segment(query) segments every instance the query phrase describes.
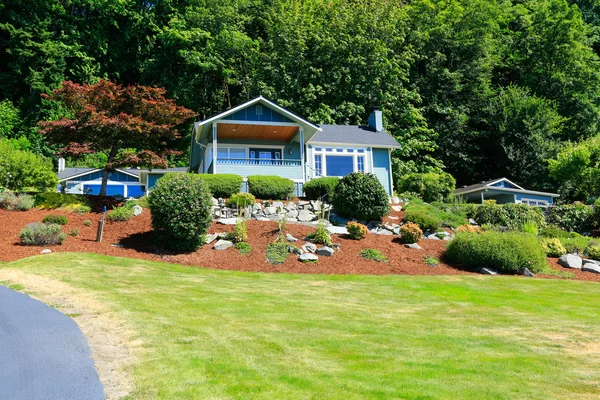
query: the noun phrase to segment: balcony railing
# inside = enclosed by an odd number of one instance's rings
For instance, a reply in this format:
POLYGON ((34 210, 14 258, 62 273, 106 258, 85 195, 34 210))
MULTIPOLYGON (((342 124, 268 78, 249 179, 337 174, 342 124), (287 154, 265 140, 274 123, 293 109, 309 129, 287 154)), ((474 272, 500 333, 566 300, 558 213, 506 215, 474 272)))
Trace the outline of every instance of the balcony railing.
POLYGON ((268 159, 246 158, 217 158, 217 164, 224 165, 254 165, 277 166, 301 166, 301 160, 297 159, 268 159))

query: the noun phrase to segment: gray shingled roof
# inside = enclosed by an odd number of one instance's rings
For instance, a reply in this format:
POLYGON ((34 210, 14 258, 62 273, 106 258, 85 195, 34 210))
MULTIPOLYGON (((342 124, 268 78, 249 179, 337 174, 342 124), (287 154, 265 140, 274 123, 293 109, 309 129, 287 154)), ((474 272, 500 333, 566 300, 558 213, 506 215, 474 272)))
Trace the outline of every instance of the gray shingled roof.
POLYGON ((179 172, 186 172, 188 171, 188 167, 171 167, 173 168, 162 169, 142 170, 142 172, 157 173, 179 172))
POLYGON ((76 168, 70 167, 72 168, 65 168, 64 170, 57 173, 59 180, 63 180, 75 176, 87 173, 98 170, 98 168, 76 168))
MULTIPOLYGON (((505 178, 499 178, 487 181, 486 181, 476 184, 466 186, 459 188, 458 188, 453 192, 456 193, 456 194, 476 189, 485 188, 490 184, 498 181, 503 179, 505 178)), ((503 188, 498 188, 501 189, 503 188)))
POLYGON ((322 143, 332 143, 356 145, 366 145, 375 147, 400 148, 400 144, 388 133, 384 131, 379 132, 368 126, 344 125, 320 125, 321 131, 316 133, 309 141, 309 143, 313 142, 322 143))

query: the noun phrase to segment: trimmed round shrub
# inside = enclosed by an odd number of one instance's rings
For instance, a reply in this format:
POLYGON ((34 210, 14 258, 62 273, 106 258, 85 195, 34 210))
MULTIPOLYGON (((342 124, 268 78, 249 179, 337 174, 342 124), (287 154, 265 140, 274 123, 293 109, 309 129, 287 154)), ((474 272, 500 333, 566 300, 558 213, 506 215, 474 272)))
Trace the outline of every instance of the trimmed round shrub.
POLYGON ((347 223, 346 228, 348 232, 349 237, 352 239, 357 240, 361 239, 367 235, 368 229, 366 226, 357 222, 352 221, 352 222, 347 223))
POLYGON ((600 245, 590 245, 586 250, 585 252, 587 253, 588 257, 594 260, 600 260, 600 245))
POLYGON ((418 194, 420 198, 427 202, 444 201, 451 197, 456 187, 456 181, 450 174, 444 172, 440 173, 411 173, 401 178, 398 183, 398 192, 410 192, 418 194))
POLYGON ((241 192, 231 196, 226 203, 231 207, 244 208, 255 203, 255 196, 250 193, 245 193, 241 192))
POLYGON ((441 227, 442 223, 441 219, 434 215, 418 211, 407 210, 405 213, 405 221, 414 223, 420 227, 424 231, 435 231, 441 227))
POLYGON ((282 200, 288 198, 293 194, 294 186, 294 182, 290 179, 284 178, 277 176, 271 176, 256 175, 247 177, 248 187, 248 191, 257 198, 263 200, 282 200))
POLYGON ((566 249, 561 242, 560 239, 554 238, 546 238, 541 240, 541 244, 544 251, 547 256, 552 257, 559 257, 567 253, 566 249))
POLYGON ((420 241, 423 235, 422 231, 416 223, 408 222, 400 227, 400 238, 402 242, 407 244, 416 243, 420 241))
POLYGON ((212 196, 216 198, 229 198, 234 194, 240 192, 243 179, 241 176, 234 174, 198 174, 197 177, 206 183, 212 196))
POLYGON ((343 177, 339 182, 335 189, 332 201, 333 206, 337 213, 345 217, 354 218, 361 220, 378 220, 390 213, 389 197, 387 192, 375 174, 355 172, 343 177))
POLYGON ((68 221, 67 217, 60 215, 54 214, 50 214, 45 216, 42 220, 43 223, 52 224, 65 225, 69 222, 68 221))
POLYGON ((204 180, 195 175, 187 173, 169 173, 162 177, 157 183, 149 197, 149 204, 152 220, 152 226, 159 244, 172 250, 193 251, 201 245, 211 223, 212 211, 212 202, 210 189, 204 180))
POLYGON ((306 198, 310 200, 315 200, 323 198, 324 200, 332 196, 337 185, 339 181, 339 177, 321 177, 312 180, 304 184, 303 188, 306 198))
POLYGON ((483 233, 457 233, 455 238, 447 246, 446 257, 449 262, 456 264, 466 269, 476 269, 484 267, 495 269, 503 273, 517 273, 521 269, 527 267, 532 273, 538 273, 546 270, 546 255, 538 239, 534 236, 515 232, 503 232, 491 231, 483 233))
POLYGON ((62 230, 61 225, 55 224, 31 223, 21 230, 20 237, 22 244, 27 245, 41 246, 42 245, 61 245, 67 236, 62 230))

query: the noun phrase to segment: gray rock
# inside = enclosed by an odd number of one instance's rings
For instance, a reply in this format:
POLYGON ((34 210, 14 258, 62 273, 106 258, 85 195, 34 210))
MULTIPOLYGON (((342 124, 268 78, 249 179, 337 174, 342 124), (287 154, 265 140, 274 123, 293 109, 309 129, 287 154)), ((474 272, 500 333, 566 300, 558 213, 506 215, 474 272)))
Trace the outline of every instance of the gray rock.
POLYGON ((432 240, 442 240, 434 234, 431 234, 429 235, 425 238, 432 240))
POLYGON ((279 201, 275 201, 273 202, 272 202, 271 206, 276 208, 283 209, 284 207, 284 206, 283 202, 279 201))
POLYGON ((443 240, 446 241, 450 241, 454 239, 454 236, 450 235, 448 235, 444 237, 443 240))
POLYGON ((286 240, 289 242, 295 242, 299 240, 290 234, 288 232, 286 235, 286 240))
POLYGON ((590 263, 588 264, 593 264, 600 265, 600 261, 589 259, 583 259, 582 261, 584 265, 590 263))
POLYGON ((318 256, 314 255, 316 254, 308 253, 304 253, 300 255, 299 254, 298 260, 302 262, 309 262, 318 261, 318 256))
POLYGON ((307 210, 301 210, 299 213, 298 217, 297 217, 299 221, 306 222, 308 222, 314 220, 316 217, 317 216, 313 213, 307 210))
POLYGON ((587 272, 597 273, 600 274, 600 265, 593 263, 585 263, 582 268, 582 271, 587 272))
POLYGON ((229 225, 235 225, 237 221, 237 218, 219 218, 217 221, 218 224, 229 225))
POLYGON ((226 240, 220 239, 214 244, 213 248, 216 250, 225 250, 233 246, 234 245, 233 242, 226 240))
POLYGON ((344 218, 339 216, 335 214, 332 214, 330 218, 331 222, 339 226, 345 226, 349 221, 350 223, 350 219, 344 218))
POLYGON ((204 244, 210 244, 217 239, 220 235, 219 233, 214 233, 216 234, 207 234, 205 235, 204 244))
POLYGON ((387 223, 383 225, 383 229, 384 228, 392 232, 396 229, 400 227, 399 226, 398 224, 387 224, 387 223))
POLYGON ((264 217, 260 216, 255 219, 258 221, 263 221, 263 222, 267 221, 271 221, 271 219, 269 218, 264 217))
POLYGON ((39 253, 42 254, 47 254, 52 253, 52 250, 48 249, 44 249, 39 253))
POLYGON ((400 200, 398 196, 395 196, 391 197, 391 200, 392 204, 397 204, 401 201, 400 200))
POLYGON ((332 245, 333 247, 336 251, 340 249, 341 247, 342 246, 338 243, 336 243, 332 245))
POLYGON ((396 206, 393 206, 391 207, 393 211, 399 212, 402 211, 402 206, 394 205, 396 206))
POLYGON ((420 247, 417 243, 413 243, 411 244, 407 244, 403 245, 407 248, 414 249, 421 249, 421 245, 420 247))
POLYGON ((474 219, 470 218, 469 217, 468 222, 469 224, 474 225, 478 225, 474 219))
POLYGON ((280 214, 274 214, 272 215, 267 215, 267 219, 274 221, 277 221, 281 219, 282 217, 282 215, 280 214))
POLYGON ((295 204, 298 205, 296 206, 303 207, 310 204, 310 202, 308 201, 299 201, 295 204))
POLYGON ((219 205, 219 201, 215 198, 213 196, 212 201, 213 206, 217 206, 219 205))
POLYGON ((289 211, 291 210, 295 210, 297 209, 297 205, 293 202, 288 202, 285 207, 285 209, 289 211))
POLYGON ((297 218, 299 214, 299 211, 296 209, 290 209, 287 214, 289 218, 297 218))
POLYGON ((385 235, 393 235, 393 232, 388 230, 384 228, 377 228, 370 230, 371 233, 385 235))
POLYGON ((288 252, 292 254, 300 255, 303 254, 303 251, 300 249, 294 246, 288 246, 288 252))
POLYGON ((518 271, 520 275, 522 275, 528 277, 535 277, 535 273, 534 275, 527 267, 523 267, 525 268, 522 268, 518 271))
POLYGON ((252 205, 252 209, 256 212, 262 211, 262 207, 260 203, 255 203, 252 205))
POLYGON ((291 222, 294 223, 298 222, 297 218, 288 218, 290 217, 286 218, 287 222, 291 222))
POLYGON ((330 232, 328 233, 337 234, 348 234, 348 233, 347 229, 343 226, 328 226, 327 229, 330 232))
POLYGON ((277 209, 278 208, 270 206, 272 207, 265 207, 263 211, 264 211, 265 215, 272 215, 277 213, 277 209))
POLYGON ((495 270, 490 268, 485 267, 480 270, 481 275, 482 274, 489 275, 498 275, 498 271, 495 270))
POLYGON ((316 250, 316 254, 322 256, 332 256, 335 252, 336 251, 332 248, 327 246, 322 246, 324 247, 319 248, 316 250))
POLYGON ((142 214, 143 210, 143 208, 137 204, 133 206, 133 214, 134 216, 138 216, 138 215, 142 214))
POLYGON ((305 243, 301 248, 304 252, 309 253, 313 253, 315 252, 317 248, 315 247, 317 246, 312 243, 305 243))
POLYGON ((312 200, 314 201, 310 201, 310 204, 313 210, 316 211, 320 211, 321 209, 321 205, 322 205, 320 201, 316 201, 312 200))
POLYGON ((581 257, 578 256, 573 254, 568 254, 561 256, 558 260, 559 265, 560 265, 566 268, 579 269, 583 268, 582 267, 582 261, 581 257))

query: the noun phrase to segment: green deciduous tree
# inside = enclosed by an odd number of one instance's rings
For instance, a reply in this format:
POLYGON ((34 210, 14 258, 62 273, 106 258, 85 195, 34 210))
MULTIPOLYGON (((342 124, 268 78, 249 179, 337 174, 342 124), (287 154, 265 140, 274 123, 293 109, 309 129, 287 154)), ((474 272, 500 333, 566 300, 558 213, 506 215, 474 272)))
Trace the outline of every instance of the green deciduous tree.
POLYGON ((51 160, 45 157, 37 155, 33 153, 15 148, 8 139, 0 139, 0 186, 14 191, 27 190, 45 190, 55 187, 57 183, 57 178, 51 160))

